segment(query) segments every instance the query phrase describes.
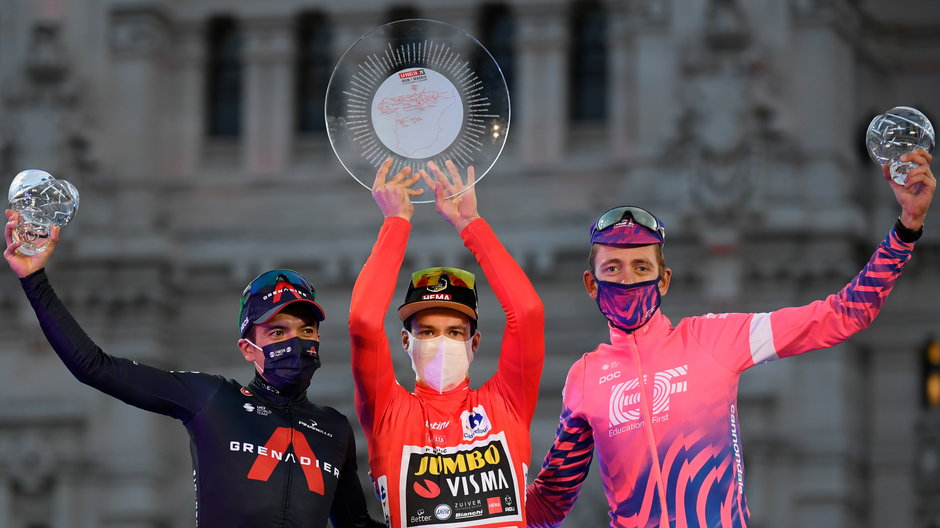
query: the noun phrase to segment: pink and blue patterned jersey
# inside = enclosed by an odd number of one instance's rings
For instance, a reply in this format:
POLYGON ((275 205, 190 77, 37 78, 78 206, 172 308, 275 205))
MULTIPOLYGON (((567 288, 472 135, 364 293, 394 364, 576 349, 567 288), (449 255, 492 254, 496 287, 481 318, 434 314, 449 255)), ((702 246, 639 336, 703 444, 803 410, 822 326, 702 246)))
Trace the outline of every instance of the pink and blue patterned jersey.
POLYGON ((611 341, 584 355, 570 368, 563 395, 563 409, 554 442, 544 460, 540 474, 527 490, 527 518, 529 527, 558 527, 575 502, 596 450, 609 508, 610 526, 621 528, 658 527, 747 527, 748 509, 745 501, 742 444, 737 408, 738 378, 743 371, 757 364, 836 345, 872 323, 910 255, 913 245, 901 241, 892 229, 862 271, 838 293, 807 305, 769 312, 711 314, 683 319, 675 326, 659 311, 645 326, 630 334, 611 327, 611 341))

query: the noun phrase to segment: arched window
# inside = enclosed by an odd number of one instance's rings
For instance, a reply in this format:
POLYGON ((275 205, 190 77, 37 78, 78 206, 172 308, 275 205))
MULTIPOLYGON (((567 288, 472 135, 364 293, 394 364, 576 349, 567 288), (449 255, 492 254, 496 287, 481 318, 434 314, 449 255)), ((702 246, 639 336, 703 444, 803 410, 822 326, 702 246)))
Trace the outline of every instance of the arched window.
POLYGON ((575 2, 572 6, 569 66, 569 115, 573 121, 589 121, 604 120, 607 109, 607 31, 604 10, 600 2, 589 0, 575 2))
POLYGON ((207 123, 207 134, 212 137, 237 137, 241 130, 242 69, 241 54, 241 36, 240 31, 234 19, 227 17, 219 17, 210 21, 208 31, 208 49, 206 95, 207 123))
POLYGON ((297 131, 302 134, 312 134, 325 132, 324 109, 325 96, 333 65, 330 54, 332 34, 326 17, 319 13, 308 13, 300 16, 297 27, 297 40, 296 87, 295 93, 296 101, 296 123, 297 131))
POLYGON ((500 67, 511 94, 512 92, 515 64, 514 42, 515 36, 515 21, 512 13, 506 5, 501 4, 485 4, 480 13, 478 34, 481 41, 500 67))

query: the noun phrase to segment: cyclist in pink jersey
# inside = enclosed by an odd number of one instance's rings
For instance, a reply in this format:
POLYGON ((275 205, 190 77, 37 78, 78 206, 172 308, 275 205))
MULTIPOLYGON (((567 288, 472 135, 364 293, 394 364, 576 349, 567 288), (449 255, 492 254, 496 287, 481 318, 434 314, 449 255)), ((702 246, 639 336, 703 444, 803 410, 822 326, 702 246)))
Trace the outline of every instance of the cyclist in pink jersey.
POLYGON ((671 275, 662 255, 665 233, 661 221, 644 209, 627 206, 614 208, 600 216, 591 229, 591 269, 583 273, 585 287, 609 322, 611 341, 582 356, 569 370, 563 394, 563 406, 556 437, 534 482, 527 487, 526 519, 530 527, 559 527, 576 500, 596 450, 608 504, 611 527, 747 527, 748 513, 744 493, 744 472, 737 409, 738 378, 743 371, 758 364, 838 344, 869 325, 876 316, 922 232, 925 217, 937 184, 929 166, 932 156, 921 149, 901 159, 920 165, 910 172, 906 187, 888 180, 903 212, 862 271, 838 293, 801 307, 786 308, 767 313, 725 313, 686 318, 673 325, 659 309, 660 297, 668 291, 671 275))

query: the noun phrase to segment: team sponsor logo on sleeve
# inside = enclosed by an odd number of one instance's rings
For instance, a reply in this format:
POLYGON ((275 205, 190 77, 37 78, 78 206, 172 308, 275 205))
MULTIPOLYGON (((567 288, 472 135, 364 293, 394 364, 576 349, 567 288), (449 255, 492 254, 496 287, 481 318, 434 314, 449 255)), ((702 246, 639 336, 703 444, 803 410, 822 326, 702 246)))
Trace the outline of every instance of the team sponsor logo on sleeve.
POLYGON ((519 482, 503 432, 470 444, 444 448, 404 446, 402 456, 401 503, 401 525, 405 527, 442 526, 453 528, 480 526, 495 522, 506 523, 521 522, 518 491, 519 482))

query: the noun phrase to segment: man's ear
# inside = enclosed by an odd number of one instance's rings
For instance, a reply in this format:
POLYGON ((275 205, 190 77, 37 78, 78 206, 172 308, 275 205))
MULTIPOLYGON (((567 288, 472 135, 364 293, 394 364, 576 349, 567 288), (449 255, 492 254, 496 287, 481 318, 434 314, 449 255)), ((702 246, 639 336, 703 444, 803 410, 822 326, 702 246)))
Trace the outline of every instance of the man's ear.
POLYGON ((242 338, 237 341, 237 346, 241 352, 246 361, 252 362, 255 361, 258 349, 250 343, 249 339, 242 338))
POLYGON ((591 270, 585 270, 583 276, 583 282, 589 296, 593 299, 597 299, 598 287, 595 278, 591 270))
POLYGON ((671 269, 667 267, 664 270, 659 282, 658 288, 661 296, 665 296, 669 288, 671 277, 671 269))
POLYGON ((471 339, 471 347, 474 354, 476 354, 477 350, 478 350, 481 339, 482 333, 478 330, 471 339))
POLYGON ((407 352, 410 336, 408 331, 404 329, 402 329, 401 337, 401 341, 403 349, 403 350, 407 352))

